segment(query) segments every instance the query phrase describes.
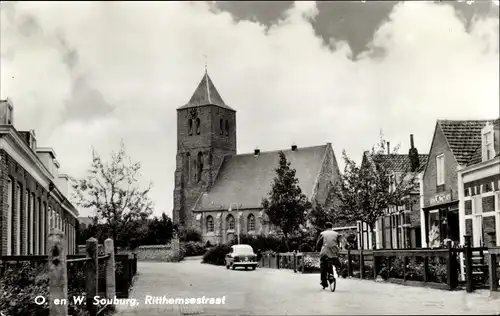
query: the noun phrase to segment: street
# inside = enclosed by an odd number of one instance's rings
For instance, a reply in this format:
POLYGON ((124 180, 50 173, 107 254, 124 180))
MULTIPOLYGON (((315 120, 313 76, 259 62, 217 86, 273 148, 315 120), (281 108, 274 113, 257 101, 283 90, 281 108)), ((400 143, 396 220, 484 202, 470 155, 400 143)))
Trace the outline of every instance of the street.
POLYGON ((254 271, 236 270, 227 270, 226 267, 201 264, 199 260, 188 260, 179 263, 138 262, 138 274, 130 297, 138 299, 140 305, 133 307, 117 306, 119 316, 141 315, 306 315, 389 314, 445 314, 492 315, 500 312, 500 299, 498 295, 491 297, 489 291, 481 291, 470 294, 460 291, 454 292, 352 279, 341 279, 337 281, 337 290, 333 293, 320 287, 318 274, 294 274, 293 271, 258 268, 254 271), (165 296, 175 298, 198 297, 215 298, 225 296, 225 305, 145 305, 144 300, 146 295, 158 297, 165 296))

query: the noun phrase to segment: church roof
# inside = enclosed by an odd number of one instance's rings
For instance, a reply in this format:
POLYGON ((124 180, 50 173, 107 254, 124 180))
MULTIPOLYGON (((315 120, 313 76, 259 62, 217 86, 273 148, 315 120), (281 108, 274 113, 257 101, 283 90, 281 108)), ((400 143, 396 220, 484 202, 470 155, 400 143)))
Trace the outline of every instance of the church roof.
POLYGON ((222 98, 217 90, 207 72, 206 70, 199 84, 188 103, 177 109, 183 109, 201 106, 206 105, 214 105, 234 111, 232 108, 225 104, 222 98))
MULTIPOLYGON (((206 209, 227 209, 231 206, 235 210, 237 204, 239 209, 257 208, 261 208, 261 203, 263 198, 267 197, 276 174, 275 170, 278 166, 279 160, 279 151, 270 151, 268 152, 262 152, 258 155, 250 154, 243 154, 231 156, 226 156, 214 184, 207 194, 203 195, 198 202, 199 208, 206 209)), ((322 166, 323 160, 330 144, 326 145, 298 148, 294 151, 290 150, 282 150, 288 160, 291 164, 290 167, 295 169, 301 190, 308 198, 312 197, 314 187, 322 166)))

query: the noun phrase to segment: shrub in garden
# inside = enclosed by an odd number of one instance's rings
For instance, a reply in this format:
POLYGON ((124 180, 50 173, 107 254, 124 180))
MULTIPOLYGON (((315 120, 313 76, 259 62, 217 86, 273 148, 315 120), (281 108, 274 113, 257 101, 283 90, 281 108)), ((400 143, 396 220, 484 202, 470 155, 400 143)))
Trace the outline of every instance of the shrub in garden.
POLYGON ((313 252, 313 248, 308 244, 306 243, 304 243, 300 245, 300 252, 313 252))
POLYGON ((186 228, 182 227, 179 231, 179 240, 182 242, 191 242, 189 241, 197 242, 201 242, 202 240, 201 234, 195 229, 190 227, 186 228))
MULTIPOLYGON (((0 279, 0 310, 4 315, 15 316, 35 315, 40 316, 49 316, 49 281, 47 266, 46 262, 35 263, 33 262, 24 262, 14 263, 4 262, 4 272, 0 279), (35 304, 35 298, 38 296, 44 296, 47 300, 46 304, 40 305, 35 304)), ((85 316, 89 314, 85 309, 85 305, 75 305, 73 300, 68 300, 68 315, 85 316)), ((76 280, 69 280, 68 288, 71 290, 71 286, 76 280)), ((79 281, 84 282, 84 280, 79 281)))
POLYGON ((185 257, 193 256, 197 256, 205 254, 206 251, 203 243, 201 242, 195 242, 191 241, 183 244, 184 252, 185 257))
POLYGON ((218 245, 212 248, 204 254, 202 263, 206 263, 216 265, 225 265, 225 258, 228 253, 229 253, 230 249, 231 248, 227 245, 223 244, 222 245, 218 245))

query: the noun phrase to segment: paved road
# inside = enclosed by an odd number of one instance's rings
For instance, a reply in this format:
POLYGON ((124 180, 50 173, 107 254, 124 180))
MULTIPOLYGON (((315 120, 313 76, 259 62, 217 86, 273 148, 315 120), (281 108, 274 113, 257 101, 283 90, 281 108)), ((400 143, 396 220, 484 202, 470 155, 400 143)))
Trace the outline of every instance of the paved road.
POLYGON ((137 298, 140 303, 135 308, 118 306, 119 316, 143 315, 250 315, 296 315, 401 314, 430 314, 492 315, 500 312, 500 295, 491 296, 487 290, 467 295, 464 291, 453 292, 351 279, 339 279, 337 285, 337 289, 334 293, 320 288, 318 274, 294 274, 293 271, 262 268, 254 271, 236 270, 227 270, 223 267, 202 264, 197 260, 189 260, 179 263, 162 263, 138 262, 138 274, 131 296, 137 298), (144 304, 145 295, 173 297, 225 297, 225 305, 150 305, 144 304))

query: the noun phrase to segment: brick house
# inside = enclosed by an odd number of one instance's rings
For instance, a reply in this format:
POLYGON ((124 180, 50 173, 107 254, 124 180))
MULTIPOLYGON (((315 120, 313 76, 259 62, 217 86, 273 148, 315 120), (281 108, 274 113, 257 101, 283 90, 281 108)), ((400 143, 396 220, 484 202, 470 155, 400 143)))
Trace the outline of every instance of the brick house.
POLYGON ((41 255, 47 253, 47 240, 49 231, 53 227, 57 227, 65 232, 68 254, 76 253, 75 243, 77 232, 77 220, 78 212, 72 204, 67 200, 68 188, 68 175, 58 174, 59 164, 56 159, 54 151, 50 148, 38 148, 34 131, 17 131, 14 126, 14 108, 10 100, 0 100, 0 233, 0 255, 41 255))
POLYGON ((479 135, 480 139, 475 138, 475 143, 480 144, 465 168, 458 171, 458 183, 460 230, 460 241, 463 245, 465 234, 472 236, 472 241, 474 247, 500 245, 500 140, 500 120, 497 119, 493 124, 488 123, 482 129, 479 135))
MULTIPOLYGON (((415 181, 415 190, 409 194, 409 201, 406 205, 397 207, 393 206, 385 210, 385 215, 376 221, 374 229, 376 246, 377 249, 386 249, 417 248, 421 247, 420 226, 420 194, 419 181, 415 181)), ((411 146, 408 154, 398 154, 390 153, 390 143, 387 144, 387 155, 380 155, 379 163, 383 164, 385 170, 389 171, 392 185, 397 185, 403 176, 409 181, 413 178, 414 180, 418 180, 422 175, 428 159, 428 154, 419 154, 414 145, 413 135, 410 135, 410 142, 411 146)), ((358 240, 358 247, 365 249, 372 249, 373 243, 369 227, 366 223, 357 222, 358 240)), ((365 168, 374 165, 370 162, 369 153, 365 152, 362 159, 361 168, 365 168)))
MULTIPOLYGON (((225 104, 206 71, 201 81, 188 103, 176 110, 178 114, 177 135, 178 139, 177 162, 175 179, 173 221, 177 224, 194 227, 200 231, 204 240, 214 243, 226 242, 236 237, 239 228, 240 234, 266 234, 274 229, 270 226, 262 209, 261 202, 270 190, 279 160, 279 151, 263 152, 257 149, 253 153, 243 154, 236 154, 236 111, 225 104)), ((339 176, 339 170, 331 144, 301 148, 295 146, 283 151, 294 169, 303 193, 314 203, 324 204, 332 184, 339 176)))
POLYGON ((458 170, 465 168, 481 145, 481 132, 488 122, 493 122, 493 120, 438 120, 436 126, 429 154, 429 159, 422 180, 423 191, 421 216, 422 220, 422 247, 439 247, 448 238, 456 244, 463 243, 463 238, 460 233, 459 200, 458 170))

